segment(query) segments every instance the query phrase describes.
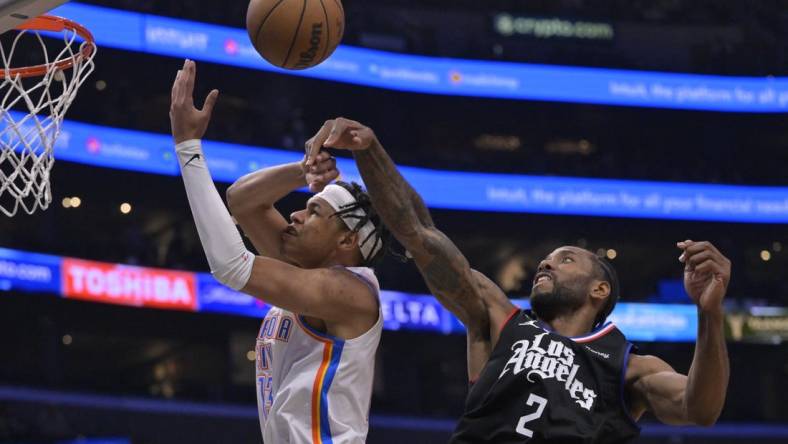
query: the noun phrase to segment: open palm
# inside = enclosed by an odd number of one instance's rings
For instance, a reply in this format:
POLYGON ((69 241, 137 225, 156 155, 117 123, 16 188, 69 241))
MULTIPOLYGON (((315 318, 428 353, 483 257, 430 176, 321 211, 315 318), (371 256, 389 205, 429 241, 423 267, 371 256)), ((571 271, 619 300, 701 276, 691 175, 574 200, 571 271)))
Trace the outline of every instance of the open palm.
POLYGON ((197 109, 194 104, 193 96, 196 77, 196 62, 186 59, 182 69, 178 71, 171 93, 170 117, 173 136, 176 144, 191 139, 201 139, 204 135, 211 118, 212 112, 217 100, 219 92, 218 90, 212 90, 207 97, 202 109, 197 109))

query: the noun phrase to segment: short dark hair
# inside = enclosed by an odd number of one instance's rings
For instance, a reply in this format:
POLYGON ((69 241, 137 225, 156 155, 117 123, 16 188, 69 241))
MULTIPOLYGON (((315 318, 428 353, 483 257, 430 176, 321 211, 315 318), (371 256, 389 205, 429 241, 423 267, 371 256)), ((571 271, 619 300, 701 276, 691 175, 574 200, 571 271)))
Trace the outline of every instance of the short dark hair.
POLYGON ((369 258, 363 258, 362 265, 374 267, 381 261, 389 247, 391 236, 379 216, 374 209, 369 195, 360 185, 354 182, 349 183, 341 181, 336 181, 335 184, 344 188, 352 194, 356 202, 350 205, 344 206, 332 215, 341 218, 358 218, 359 221, 351 231, 357 233, 367 222, 371 222, 375 229, 364 239, 359 239, 359 246, 363 246, 366 242, 373 242, 372 252, 380 244, 380 249, 369 258), (361 209, 365 216, 360 216, 353 214, 357 209, 361 209))
POLYGON ((602 308, 598 313, 594 323, 594 328, 602 325, 614 309, 617 302, 620 296, 620 286, 617 274, 612 264, 605 258, 592 253, 594 260, 595 275, 602 280, 608 282, 610 286, 610 293, 602 308))

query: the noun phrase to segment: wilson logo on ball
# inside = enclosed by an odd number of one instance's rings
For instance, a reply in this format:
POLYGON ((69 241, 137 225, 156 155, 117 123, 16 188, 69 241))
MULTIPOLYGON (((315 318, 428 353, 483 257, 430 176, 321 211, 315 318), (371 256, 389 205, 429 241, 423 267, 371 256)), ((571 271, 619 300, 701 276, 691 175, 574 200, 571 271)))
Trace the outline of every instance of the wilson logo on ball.
POLYGON ((295 66, 296 69, 301 69, 309 67, 313 65, 313 62, 321 46, 323 27, 322 23, 314 23, 312 26, 311 38, 309 42, 310 46, 306 51, 300 53, 300 57, 298 62, 295 66))

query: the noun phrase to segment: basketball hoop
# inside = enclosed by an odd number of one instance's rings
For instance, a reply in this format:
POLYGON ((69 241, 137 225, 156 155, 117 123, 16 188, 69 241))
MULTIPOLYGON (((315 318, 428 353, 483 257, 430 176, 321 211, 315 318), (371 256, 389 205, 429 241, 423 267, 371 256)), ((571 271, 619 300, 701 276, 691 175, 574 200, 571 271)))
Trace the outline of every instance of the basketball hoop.
POLYGON ((0 142, 0 211, 10 217, 15 215, 20 207, 30 215, 38 209, 47 209, 51 201, 50 174, 54 161, 54 145, 59 135, 63 118, 76 96, 78 90, 94 69, 93 59, 96 51, 95 39, 85 27, 70 20, 56 16, 42 15, 18 26, 9 47, 0 41, 0 142), (39 46, 43 54, 43 63, 31 66, 16 67, 12 65, 15 55, 19 58, 29 56, 29 45, 39 46), (63 34, 63 48, 55 51, 48 49, 41 32, 59 32, 63 34))

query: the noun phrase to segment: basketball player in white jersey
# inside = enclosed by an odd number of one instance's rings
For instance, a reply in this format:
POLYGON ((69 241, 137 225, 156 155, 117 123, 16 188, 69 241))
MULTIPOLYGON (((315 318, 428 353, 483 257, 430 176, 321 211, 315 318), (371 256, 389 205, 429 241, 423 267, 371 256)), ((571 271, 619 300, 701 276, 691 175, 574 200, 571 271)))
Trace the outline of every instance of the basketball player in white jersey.
POLYGON ((366 194, 356 184, 325 184, 338 175, 332 159, 324 154, 310 166, 308 175, 300 163, 272 167, 247 175, 230 188, 228 198, 235 217, 261 254, 257 256, 246 250, 242 239, 210 176, 200 144, 219 93, 215 90, 209 94, 201 111, 195 108, 193 99, 196 65, 187 59, 174 82, 170 115, 177 156, 193 216, 213 275, 223 284, 259 298, 273 306, 264 320, 257 339, 256 353, 257 397, 262 434, 265 444, 294 443, 364 443, 367 434, 375 355, 382 329, 378 282, 368 265, 383 253, 382 229, 366 194), (308 200, 306 209, 292 213, 289 224, 272 204, 292 191, 308 185, 314 191, 323 190, 308 200))

